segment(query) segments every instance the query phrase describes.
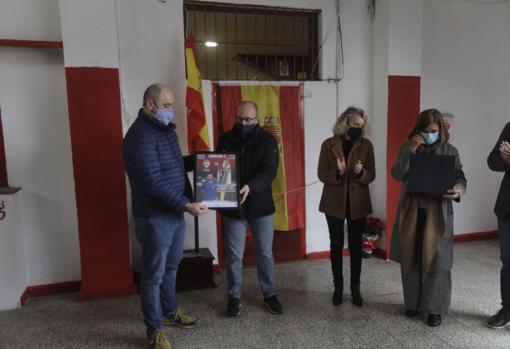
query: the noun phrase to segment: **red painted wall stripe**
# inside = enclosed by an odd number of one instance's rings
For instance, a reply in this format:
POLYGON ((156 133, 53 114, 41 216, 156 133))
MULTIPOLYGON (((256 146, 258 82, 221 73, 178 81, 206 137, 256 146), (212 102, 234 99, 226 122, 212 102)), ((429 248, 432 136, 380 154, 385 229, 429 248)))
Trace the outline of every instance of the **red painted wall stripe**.
POLYGON ((0 39, 0 46, 11 47, 34 48, 45 48, 54 49, 63 48, 63 41, 51 41, 29 40, 22 40, 4 39, 0 39))
POLYGON ((401 182, 394 180, 391 175, 391 168, 396 160, 400 145, 406 140, 409 133, 413 127, 420 108, 420 77, 412 76, 388 76, 388 112, 387 135, 387 201, 386 205, 387 211, 387 233, 386 250, 389 255, 391 242, 391 231, 395 217, 396 210, 400 193, 401 182))
POLYGON ((3 123, 1 113, 1 109, 0 112, 0 187, 8 187, 7 167, 6 166, 6 157, 4 140, 3 129, 3 123))
POLYGON ((131 270, 125 179, 121 145, 123 136, 122 130, 119 76, 118 70, 109 68, 66 67, 66 75, 71 139, 81 259, 82 286, 80 294, 81 299, 96 298, 129 294, 136 291, 131 270))

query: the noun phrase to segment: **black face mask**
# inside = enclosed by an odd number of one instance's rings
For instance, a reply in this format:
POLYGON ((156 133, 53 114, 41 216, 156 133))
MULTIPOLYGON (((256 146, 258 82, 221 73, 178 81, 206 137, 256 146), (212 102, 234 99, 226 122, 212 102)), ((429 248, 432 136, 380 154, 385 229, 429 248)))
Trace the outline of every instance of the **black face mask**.
POLYGON ((347 132, 348 135, 351 140, 353 141, 361 137, 362 132, 362 128, 358 127, 350 127, 347 132))
POLYGON ((237 131, 241 136, 242 139, 244 139, 255 129, 256 125, 257 124, 249 125, 245 125, 238 123, 236 123, 235 126, 237 131))

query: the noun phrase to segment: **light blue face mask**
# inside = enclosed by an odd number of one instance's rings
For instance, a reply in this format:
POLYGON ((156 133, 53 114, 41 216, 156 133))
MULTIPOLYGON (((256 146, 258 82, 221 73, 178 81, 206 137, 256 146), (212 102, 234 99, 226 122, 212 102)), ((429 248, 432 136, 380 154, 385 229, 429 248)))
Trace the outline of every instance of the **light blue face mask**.
POLYGON ((155 117, 158 121, 166 126, 173 120, 174 116, 174 114, 173 110, 170 110, 161 108, 157 108, 154 114, 155 117))
POLYGON ((439 138, 439 132, 428 133, 426 132, 421 132, 421 136, 423 137, 426 144, 429 145, 436 143, 439 138))

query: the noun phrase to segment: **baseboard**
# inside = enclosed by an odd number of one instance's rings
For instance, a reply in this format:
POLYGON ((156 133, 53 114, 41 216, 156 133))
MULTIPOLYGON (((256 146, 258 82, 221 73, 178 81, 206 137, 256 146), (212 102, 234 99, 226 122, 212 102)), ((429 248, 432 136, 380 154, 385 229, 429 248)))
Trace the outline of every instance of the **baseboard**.
POLYGON ((496 231, 487 231, 485 232, 466 233, 464 234, 455 234, 454 237, 454 242, 460 242, 473 241, 490 239, 497 238, 498 236, 498 232, 496 231))
POLYGON ((20 304, 23 305, 29 298, 38 297, 49 296, 63 293, 78 292, 81 287, 81 281, 68 281, 70 282, 65 282, 50 284, 41 285, 33 286, 28 286, 20 298, 20 304))

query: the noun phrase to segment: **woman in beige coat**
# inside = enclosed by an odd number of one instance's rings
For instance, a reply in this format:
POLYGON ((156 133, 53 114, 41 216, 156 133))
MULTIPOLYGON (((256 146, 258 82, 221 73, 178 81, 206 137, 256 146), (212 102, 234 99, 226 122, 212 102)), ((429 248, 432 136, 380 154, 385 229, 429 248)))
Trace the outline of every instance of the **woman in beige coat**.
POLYGON ((421 112, 407 142, 401 145, 397 160, 391 170, 392 176, 403 183, 392 233, 391 250, 391 258, 401 264, 401 269, 405 308, 405 315, 409 317, 414 316, 421 312, 428 313, 427 322, 430 327, 440 326, 442 319, 448 314, 451 300, 451 273, 453 254, 453 212, 452 201, 459 201, 466 190, 466 181, 457 149, 448 142, 449 135, 440 112, 435 109, 429 109, 421 112), (411 154, 428 154, 449 155, 455 157, 455 186, 441 197, 437 198, 407 195, 407 183, 409 168, 409 161, 411 154))
POLYGON ((322 145, 318 165, 318 177, 324 184, 319 210, 325 214, 328 225, 330 238, 330 256, 335 289, 332 299, 334 306, 342 303, 343 286, 342 263, 344 240, 344 220, 347 219, 351 269, 351 291, 353 303, 358 306, 362 306, 363 302, 360 292, 360 279, 362 255, 361 245, 363 228, 366 216, 372 212, 369 190, 368 186, 375 178, 375 170, 373 146, 369 140, 363 137, 367 116, 361 108, 349 107, 338 118, 333 128, 334 136, 325 140, 322 145))

